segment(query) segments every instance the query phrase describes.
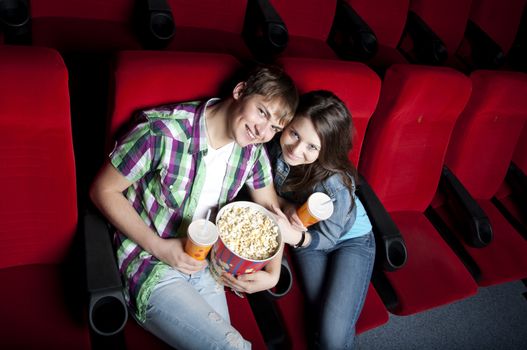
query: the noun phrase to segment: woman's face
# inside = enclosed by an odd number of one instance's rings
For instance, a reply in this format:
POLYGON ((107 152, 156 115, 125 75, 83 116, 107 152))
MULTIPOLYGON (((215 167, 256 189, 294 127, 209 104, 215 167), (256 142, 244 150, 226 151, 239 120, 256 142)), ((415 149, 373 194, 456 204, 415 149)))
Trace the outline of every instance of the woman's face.
POLYGON ((313 163, 317 160, 321 149, 321 141, 315 129, 313 124, 309 118, 300 116, 296 116, 288 126, 284 130, 280 139, 280 143, 284 159, 289 166, 294 166, 313 163))

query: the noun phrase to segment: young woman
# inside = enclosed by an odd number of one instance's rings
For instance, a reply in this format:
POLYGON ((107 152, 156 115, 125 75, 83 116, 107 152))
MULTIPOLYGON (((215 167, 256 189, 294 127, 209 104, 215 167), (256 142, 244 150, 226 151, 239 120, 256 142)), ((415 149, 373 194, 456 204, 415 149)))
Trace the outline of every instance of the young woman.
POLYGON ((309 318, 316 338, 312 340, 315 348, 326 349, 348 349, 353 347, 356 323, 364 303, 373 267, 375 252, 375 243, 370 222, 362 204, 354 194, 356 170, 348 159, 348 153, 351 148, 353 131, 351 116, 345 105, 339 98, 329 91, 313 91, 302 96, 294 118, 282 133, 278 143, 272 143, 269 151, 274 167, 274 184, 279 195, 284 199, 282 209, 293 224, 302 225, 295 211, 313 192, 323 192, 333 200, 334 212, 328 219, 317 223, 301 231, 289 232, 284 235, 287 243, 293 246, 293 255, 301 278, 308 304, 307 309, 314 317, 309 318))

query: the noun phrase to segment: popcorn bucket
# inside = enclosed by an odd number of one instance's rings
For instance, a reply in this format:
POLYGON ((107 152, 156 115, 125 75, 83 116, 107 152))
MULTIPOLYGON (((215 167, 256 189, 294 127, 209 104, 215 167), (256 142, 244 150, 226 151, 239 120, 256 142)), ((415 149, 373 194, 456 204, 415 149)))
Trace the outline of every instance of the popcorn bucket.
MULTIPOLYGON (((282 241, 281 233, 278 230, 278 247, 272 255, 265 259, 260 260, 245 258, 230 250, 223 240, 221 231, 219 238, 213 246, 211 251, 209 267, 212 274, 219 282, 221 279, 221 273, 226 272, 230 273, 233 275, 238 275, 255 272, 260 270, 279 253, 282 241)), ((278 226, 276 222, 270 213, 266 209, 261 206, 251 202, 241 201, 231 203, 223 207, 218 213, 216 220, 216 224, 218 227, 218 222, 222 216, 228 209, 237 207, 244 208, 248 207, 256 210, 264 214, 271 220, 274 225, 278 226)))

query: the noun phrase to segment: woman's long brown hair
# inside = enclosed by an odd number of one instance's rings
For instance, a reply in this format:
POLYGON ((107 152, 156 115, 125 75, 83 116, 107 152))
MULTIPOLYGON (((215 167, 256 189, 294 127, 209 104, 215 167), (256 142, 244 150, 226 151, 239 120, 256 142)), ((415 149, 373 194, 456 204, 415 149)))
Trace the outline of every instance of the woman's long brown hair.
MULTIPOLYGON (((343 182, 350 192, 350 197, 354 197, 354 186, 352 180, 356 181, 357 171, 348 158, 348 153, 352 147, 353 126, 350 112, 342 101, 332 92, 324 90, 318 90, 301 95, 299 105, 294 118, 307 118, 311 120, 321 141, 321 148, 318 159, 312 163, 291 167, 289 175, 282 188, 286 192, 294 192, 300 201, 305 200, 317 184, 335 174, 340 174, 343 182)), ((351 210, 354 204, 352 200, 351 210)))

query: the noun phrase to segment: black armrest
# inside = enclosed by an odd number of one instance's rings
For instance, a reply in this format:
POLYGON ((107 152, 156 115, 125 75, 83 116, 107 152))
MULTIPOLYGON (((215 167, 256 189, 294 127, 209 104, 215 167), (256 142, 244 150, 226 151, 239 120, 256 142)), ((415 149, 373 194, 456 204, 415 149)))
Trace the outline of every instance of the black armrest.
POLYGON ((502 66, 505 62, 505 56, 500 46, 485 32, 476 24, 473 21, 469 20, 465 32, 465 36, 470 44, 471 50, 471 59, 474 66, 479 69, 494 69, 502 66))
POLYGON ((493 234, 489 219, 485 213, 453 173, 445 165, 442 170, 441 181, 441 185, 445 187, 446 192, 448 196, 455 200, 455 205, 461 212, 454 210, 454 211, 463 216, 463 219, 468 222, 468 230, 463 230, 465 242, 474 247, 483 247, 489 244, 492 240, 493 234))
POLYGON ((374 192, 364 178, 361 175, 359 183, 356 193, 365 208, 373 227, 373 231, 376 238, 377 250, 377 259, 382 259, 382 265, 385 271, 393 271, 404 266, 407 259, 407 251, 405 243, 401 235, 399 230, 374 192))
POLYGON ((506 179, 507 183, 511 186, 513 193, 514 199, 520 209, 520 212, 527 216, 527 177, 520 168, 511 162, 509 166, 508 171, 506 175, 506 179))
POLYGON ((30 9, 28 0, 0 0, 0 30, 4 31, 6 44, 31 44, 31 32, 30 9))
POLYGON ((377 39, 373 31, 348 3, 342 0, 338 0, 335 17, 328 41, 330 45, 339 55, 346 59, 350 59, 367 60, 371 58, 376 54, 378 47, 377 39))
POLYGON ((285 24, 270 2, 267 0, 249 0, 247 6, 243 31, 242 35, 247 45, 256 56, 265 59, 271 59, 280 53, 286 48, 289 38, 287 29, 285 24))
POLYGON ((109 227, 99 214, 92 211, 86 211, 81 218, 82 223, 81 228, 84 237, 87 283, 87 287, 89 298, 89 315, 90 327, 98 334, 105 336, 113 335, 121 331, 126 323, 128 315, 127 307, 122 292, 122 283, 114 255, 109 227))
POLYGON ((420 17, 414 11, 409 11, 405 29, 413 41, 413 51, 416 60, 420 63, 435 65, 441 65, 448 59, 448 53, 446 47, 442 41, 420 17))
POLYGON ((167 46, 175 35, 175 22, 172 14, 172 10, 166 0, 137 0, 135 8, 135 19, 136 31, 144 47, 148 49, 161 49, 167 46))

